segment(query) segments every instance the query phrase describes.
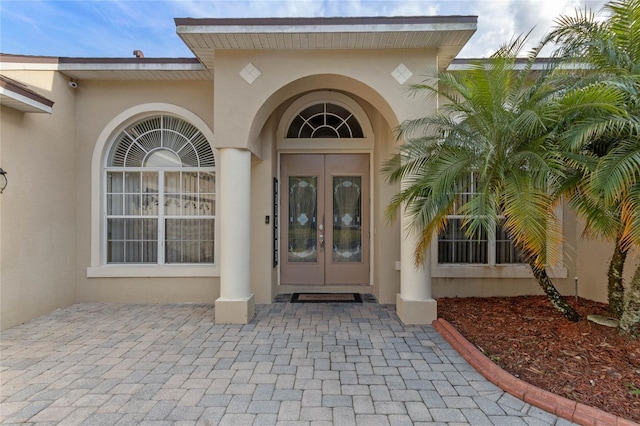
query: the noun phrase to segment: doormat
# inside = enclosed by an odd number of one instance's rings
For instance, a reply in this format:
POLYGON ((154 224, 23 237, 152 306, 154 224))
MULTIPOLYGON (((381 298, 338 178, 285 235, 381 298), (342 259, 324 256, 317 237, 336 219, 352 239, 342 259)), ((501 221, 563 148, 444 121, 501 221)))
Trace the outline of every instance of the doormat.
POLYGON ((294 293, 291 298, 291 303, 362 303, 362 296, 358 293, 294 293))

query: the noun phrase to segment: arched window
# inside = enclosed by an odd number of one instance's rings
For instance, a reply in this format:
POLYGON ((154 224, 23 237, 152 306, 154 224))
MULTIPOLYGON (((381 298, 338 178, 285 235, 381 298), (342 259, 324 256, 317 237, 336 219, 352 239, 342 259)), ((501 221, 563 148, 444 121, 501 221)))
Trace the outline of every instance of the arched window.
POLYGON ((210 144, 202 133, 194 126, 182 119, 167 115, 159 115, 139 120, 120 131, 114 139, 105 164, 105 176, 106 186, 105 199, 106 261, 110 264, 181 264, 214 263, 215 183, 215 160, 210 144))
POLYGON ((353 114, 345 108, 333 103, 325 102, 312 105, 304 109, 295 116, 290 125, 287 132, 287 138, 362 138, 364 137, 361 125, 353 114))

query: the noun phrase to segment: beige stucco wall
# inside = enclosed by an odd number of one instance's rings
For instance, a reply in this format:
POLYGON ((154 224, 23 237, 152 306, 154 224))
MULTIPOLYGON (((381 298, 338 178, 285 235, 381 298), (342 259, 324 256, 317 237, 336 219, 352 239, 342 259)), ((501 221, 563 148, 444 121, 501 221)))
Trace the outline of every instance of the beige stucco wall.
POLYGON ((273 179, 276 175, 277 159, 275 152, 275 130, 277 126, 277 120, 275 114, 265 125, 260 135, 263 146, 263 155, 261 159, 252 157, 251 174, 251 290, 255 296, 255 302, 259 304, 266 303, 271 303, 277 292, 277 268, 273 268, 273 179), (269 216, 269 224, 265 223, 265 218, 269 216))
POLYGON ((217 51, 216 58, 215 106, 220 106, 215 109, 216 147, 248 147, 261 157, 263 148, 258 136, 268 118, 277 107, 292 97, 305 91, 329 89, 341 90, 358 96, 375 105, 393 128, 405 118, 415 117, 428 112, 424 99, 407 97, 406 88, 398 83, 390 74, 401 62, 416 74, 408 83, 419 81, 424 70, 436 64, 435 51, 419 49, 399 49, 395 50, 357 50, 351 51, 337 50, 245 51, 217 51), (238 74, 250 62, 262 73, 253 83, 249 84, 238 74))
POLYGON ((76 202, 75 183, 77 178, 75 143, 76 93, 68 86, 66 77, 52 72, 38 71, 22 72, 2 71, 5 75, 25 83, 42 95, 55 102, 52 114, 40 113, 24 113, 2 106, 0 112, 2 123, 0 127, 0 165, 7 172, 8 186, 0 198, 0 329, 5 329, 54 310, 74 303, 76 296, 76 202))
POLYGON ((219 277, 129 278, 87 278, 87 269, 91 264, 91 235, 92 159, 97 142, 101 133, 114 118, 129 109, 143 104, 158 103, 174 105, 188 110, 204 121, 211 130, 213 129, 213 83, 202 81, 79 81, 78 100, 77 134, 78 142, 76 162, 78 175, 76 189, 78 196, 77 215, 78 219, 77 246, 77 302, 175 303, 213 303, 219 295, 219 277))
MULTIPOLYGON (((577 253, 577 265, 578 289, 580 296, 592 300, 603 302, 607 302, 607 272, 610 260, 613 253, 613 243, 602 242, 589 238, 583 236, 584 223, 579 222, 577 226, 579 242, 577 253)), ((625 263, 624 274, 625 285, 628 286, 637 266, 640 261, 640 254, 637 250, 629 252, 625 263)))
POLYGON ((400 272, 396 267, 396 262, 400 260, 400 248, 401 240, 399 219, 391 222, 387 219, 386 210, 392 198, 400 189, 400 184, 390 184, 381 172, 383 164, 395 153, 397 142, 392 133, 392 129, 381 114, 372 105, 362 102, 365 110, 371 119, 375 135, 375 141, 373 157, 373 210, 372 215, 374 220, 373 239, 375 245, 373 249, 373 280, 374 292, 380 303, 395 304, 396 294, 400 292, 400 272))

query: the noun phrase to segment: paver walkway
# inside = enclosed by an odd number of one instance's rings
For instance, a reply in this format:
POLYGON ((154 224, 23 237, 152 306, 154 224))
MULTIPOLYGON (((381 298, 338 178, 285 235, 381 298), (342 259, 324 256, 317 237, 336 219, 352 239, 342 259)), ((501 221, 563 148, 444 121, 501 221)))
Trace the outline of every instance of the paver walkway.
POLYGON ((0 422, 14 423, 111 425, 115 424, 290 425, 396 425, 425 424, 550 425, 571 424, 500 391, 471 368, 432 327, 403 326, 392 307, 373 303, 353 304, 295 304, 280 302, 258 306, 256 318, 248 325, 215 325, 212 305, 153 305, 77 304, 5 331, 1 334, 0 385, 0 422))

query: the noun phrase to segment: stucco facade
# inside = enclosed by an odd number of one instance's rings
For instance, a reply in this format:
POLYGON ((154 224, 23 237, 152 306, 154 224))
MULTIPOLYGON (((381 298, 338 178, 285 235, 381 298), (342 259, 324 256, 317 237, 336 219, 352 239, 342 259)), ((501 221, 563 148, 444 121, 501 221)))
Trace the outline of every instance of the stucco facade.
MULTIPOLYGON (((199 59, 133 59, 39 58, 10 55, 0 56, 0 73, 54 103, 51 112, 26 108, 33 100, 16 97, 16 85, 3 89, 0 135, 0 161, 10 183, 0 198, 0 274, 1 328, 7 328, 58 308, 81 302, 152 303, 216 303, 216 321, 242 324, 252 319, 254 303, 270 303, 277 294, 296 292, 350 292, 373 293, 381 303, 397 304, 400 318, 407 323, 430 323, 436 316, 436 297, 538 294, 539 289, 524 265, 440 265, 434 249, 424 267, 416 268, 413 262, 413 236, 404 229, 405 218, 389 224, 384 210, 400 186, 389 184, 379 170, 399 144, 393 131, 402 121, 435 112, 438 106, 434 100, 409 95, 407 86, 420 81, 428 68, 445 69, 475 31, 475 17, 388 18, 284 20, 176 20, 178 33, 199 59), (130 124, 159 115, 173 116, 193 126, 209 143, 215 158, 215 208, 213 262, 178 264, 130 264, 109 261, 106 210, 107 161, 116 139, 130 124), (366 280, 338 284, 328 281, 313 285, 282 282, 287 254, 279 249, 288 222, 283 205, 273 208, 287 187, 282 166, 283 157, 355 155, 368 159, 368 171, 359 178, 367 183, 368 193, 360 202, 368 217, 358 235, 366 232, 366 280), (304 107, 325 102, 342 106, 355 116, 363 130, 363 137, 295 139, 286 136, 293 119, 304 107)), ((574 294, 574 278, 586 275, 578 289, 582 297, 598 300, 606 299, 604 270, 610 250, 598 242, 583 242, 575 216, 567 209, 561 210, 565 240, 562 260, 548 269, 562 294, 574 294)))

